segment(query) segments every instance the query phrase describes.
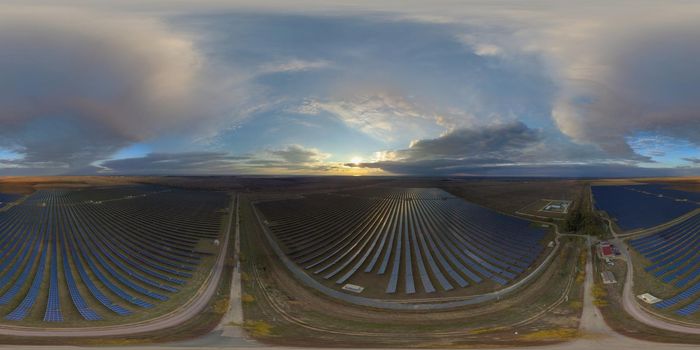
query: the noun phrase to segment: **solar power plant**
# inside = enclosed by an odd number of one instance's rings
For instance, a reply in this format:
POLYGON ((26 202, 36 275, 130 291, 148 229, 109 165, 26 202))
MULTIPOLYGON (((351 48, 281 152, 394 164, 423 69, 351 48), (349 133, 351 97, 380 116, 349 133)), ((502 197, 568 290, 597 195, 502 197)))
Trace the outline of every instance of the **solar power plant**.
POLYGON ((545 231, 530 226, 529 222, 495 212, 465 201, 439 189, 429 188, 369 188, 354 191, 309 195, 302 198, 257 203, 269 227, 288 256, 311 275, 340 290, 347 282, 366 288, 365 293, 374 291, 384 297, 468 291, 475 286, 487 285, 486 290, 494 290, 510 284, 526 273, 542 254, 545 231))
POLYGON ((657 226, 689 212, 700 207, 696 201, 697 193, 693 193, 668 189, 661 185, 635 185, 631 186, 593 186, 592 190, 596 207, 606 212, 613 218, 621 229, 628 230, 657 226))
POLYGON ((7 204, 8 203, 12 202, 20 198, 22 196, 20 195, 14 194, 0 193, 0 208, 7 204))
POLYGON ((652 235, 636 239, 630 241, 631 246, 651 262, 643 268, 676 292, 661 302, 654 304, 656 308, 674 310, 677 315, 688 316, 700 312, 700 215, 695 215, 694 217, 652 235))
POLYGON ((219 238, 227 200, 224 193, 171 190, 142 186, 135 187, 80 190, 42 190, 34 193, 20 204, 0 213, 0 315, 5 321, 18 322, 88 323, 128 316, 133 316, 166 303, 188 286, 194 274, 205 273, 203 263, 213 253, 199 250, 204 242, 219 238))

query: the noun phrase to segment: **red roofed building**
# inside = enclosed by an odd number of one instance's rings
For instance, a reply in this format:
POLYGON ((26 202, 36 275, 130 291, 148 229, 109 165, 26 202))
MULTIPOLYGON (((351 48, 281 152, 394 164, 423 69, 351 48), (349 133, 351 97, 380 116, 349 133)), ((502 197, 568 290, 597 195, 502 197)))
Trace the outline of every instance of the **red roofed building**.
POLYGON ((603 257, 609 257, 613 256, 613 250, 611 246, 609 245, 605 245, 607 246, 601 246, 601 252, 603 257))
POLYGON ((610 242, 606 241, 602 241, 598 243, 598 248, 597 252, 599 257, 602 258, 610 258, 614 256, 615 255, 615 251, 614 247, 610 242))

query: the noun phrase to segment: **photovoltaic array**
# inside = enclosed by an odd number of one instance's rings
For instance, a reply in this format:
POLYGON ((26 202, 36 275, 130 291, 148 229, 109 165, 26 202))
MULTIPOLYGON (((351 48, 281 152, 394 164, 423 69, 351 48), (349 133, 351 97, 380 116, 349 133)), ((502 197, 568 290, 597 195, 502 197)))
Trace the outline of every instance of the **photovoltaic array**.
POLYGON ((465 201, 439 189, 429 188, 369 188, 354 191, 309 195, 302 198, 257 203, 268 225, 289 257, 312 275, 340 286, 346 283, 360 283, 364 275, 370 274, 384 278, 384 292, 388 294, 404 294, 445 292, 477 285, 487 280, 502 287, 518 279, 535 263, 543 250, 544 231, 530 226, 529 222, 493 211, 465 201))
POLYGON ((647 271, 663 282, 678 290, 673 296, 653 305, 658 308, 673 310, 681 316, 688 316, 700 311, 700 214, 690 219, 651 235, 629 241, 631 246, 651 262, 645 269, 647 271))
POLYGON ((673 190, 662 184, 651 184, 647 185, 613 186, 593 186, 592 191, 597 208, 606 212, 613 218, 621 229, 628 230, 657 226, 696 209, 700 207, 700 194, 686 191, 673 190))
POLYGON ((212 240, 219 237, 227 199, 223 193, 172 190, 139 186, 122 188, 79 190, 43 190, 36 192, 19 204, 0 213, 0 306, 5 320, 16 321, 38 318, 48 322, 62 322, 67 309, 84 321, 94 321, 141 312, 169 299, 178 292, 199 269, 202 259, 211 254, 195 249, 202 239, 212 240))

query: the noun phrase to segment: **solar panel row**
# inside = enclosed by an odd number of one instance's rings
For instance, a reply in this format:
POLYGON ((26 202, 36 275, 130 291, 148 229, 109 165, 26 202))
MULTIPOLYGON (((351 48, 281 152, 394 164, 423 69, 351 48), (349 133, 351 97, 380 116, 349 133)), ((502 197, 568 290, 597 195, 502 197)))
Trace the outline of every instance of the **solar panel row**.
POLYGON ((700 310, 700 266, 700 214, 687 220, 672 226, 657 233, 630 241, 630 245, 652 263, 644 268, 665 283, 673 283, 675 287, 682 289, 678 293, 654 305, 656 308, 667 309, 679 308, 674 312, 683 316, 688 316, 700 310))
POLYGON ((447 291, 480 283, 486 278, 504 286, 516 279, 538 258, 543 248, 541 242, 545 232, 530 227, 526 221, 503 215, 464 201, 438 189, 387 189, 382 188, 309 196, 299 199, 258 203, 258 207, 266 217, 270 227, 290 257, 309 272, 340 285, 352 280, 361 271, 387 277, 385 292, 389 294, 399 293, 413 294, 420 290, 426 293, 433 293, 439 290, 447 291))
POLYGON ((177 293, 208 253, 195 250, 201 239, 217 239, 223 218, 222 208, 228 203, 223 193, 164 190, 141 186, 132 188, 73 190, 41 190, 30 196, 22 203, 0 213, 0 306, 7 305, 11 308, 4 317, 8 320, 21 321, 34 314, 38 304, 46 307, 42 309, 43 321, 64 322, 66 307, 73 307, 83 320, 93 321, 105 319, 105 312, 125 316, 169 299, 169 294, 177 293), (61 305, 61 295, 70 295, 71 305, 61 305))

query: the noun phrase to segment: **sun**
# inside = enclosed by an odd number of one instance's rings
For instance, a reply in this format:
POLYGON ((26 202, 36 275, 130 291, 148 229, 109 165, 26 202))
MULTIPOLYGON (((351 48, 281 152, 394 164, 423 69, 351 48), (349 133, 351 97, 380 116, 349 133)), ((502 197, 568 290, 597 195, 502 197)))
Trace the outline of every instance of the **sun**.
POLYGON ((359 157, 356 156, 351 158, 350 163, 357 165, 361 163, 362 163, 363 159, 360 157, 359 157))

